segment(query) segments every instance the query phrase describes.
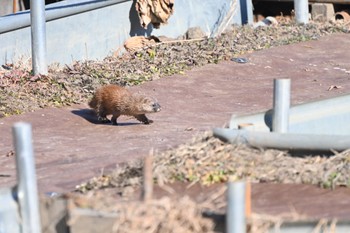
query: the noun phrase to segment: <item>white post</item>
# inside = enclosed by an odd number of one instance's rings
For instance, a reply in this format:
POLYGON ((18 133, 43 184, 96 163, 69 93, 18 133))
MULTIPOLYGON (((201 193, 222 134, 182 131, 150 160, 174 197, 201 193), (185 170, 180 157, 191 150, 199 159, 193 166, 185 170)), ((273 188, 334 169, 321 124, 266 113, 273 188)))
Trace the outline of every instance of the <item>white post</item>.
POLYGON ((20 207, 20 213, 22 221, 22 232, 35 233, 41 233, 41 223, 40 219, 39 206, 37 186, 36 178, 34 157, 32 144, 32 140, 31 125, 26 123, 21 122, 15 124, 13 128, 14 140, 16 156, 17 180, 17 194, 18 200, 20 207))
POLYGON ((46 53, 46 27, 45 22, 46 24, 45 17, 45 0, 30 0, 31 29, 32 47, 32 64, 34 75, 43 74, 47 74, 46 53))
POLYGON ((282 133, 286 133, 288 132, 289 124, 289 120, 290 98, 290 89, 291 83, 290 79, 275 79, 274 82, 274 88, 273 105, 272 126, 272 130, 273 132, 282 133))
POLYGON ((308 0, 294 0, 294 6, 296 21, 298 23, 307 24, 309 21, 309 11, 308 0))
POLYGON ((245 207, 246 203, 246 185, 244 181, 237 182, 228 182, 227 197, 226 223, 226 233, 246 233, 246 222, 245 215, 246 211, 245 207))

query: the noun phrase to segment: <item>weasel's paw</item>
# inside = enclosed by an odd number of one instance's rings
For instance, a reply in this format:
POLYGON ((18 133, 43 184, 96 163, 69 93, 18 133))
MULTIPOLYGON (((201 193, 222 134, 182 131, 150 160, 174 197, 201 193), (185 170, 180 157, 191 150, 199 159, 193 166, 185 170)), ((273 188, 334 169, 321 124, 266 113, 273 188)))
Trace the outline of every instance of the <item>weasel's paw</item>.
POLYGON ((155 121, 151 120, 149 120, 142 123, 149 125, 148 124, 154 123, 153 122, 155 121))
POLYGON ((98 117, 98 121, 101 123, 111 123, 111 121, 106 117, 98 117))

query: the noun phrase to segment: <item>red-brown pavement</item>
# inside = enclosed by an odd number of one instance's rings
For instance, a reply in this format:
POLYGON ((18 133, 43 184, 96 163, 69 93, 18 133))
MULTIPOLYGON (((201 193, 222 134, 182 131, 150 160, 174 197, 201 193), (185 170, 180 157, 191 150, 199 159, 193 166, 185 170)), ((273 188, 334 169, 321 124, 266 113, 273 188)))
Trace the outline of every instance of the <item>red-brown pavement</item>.
POLYGON ((39 192, 66 192, 74 189, 76 185, 92 177, 115 168, 118 164, 147 155, 152 147, 160 152, 186 142, 195 135, 212 128, 222 126, 229 121, 232 114, 238 115, 259 112, 271 108, 272 104, 273 78, 290 78, 292 82, 292 104, 333 97, 348 93, 350 89, 350 34, 324 37, 317 41, 312 41, 278 47, 246 54, 241 56, 248 59, 248 63, 242 64, 229 61, 204 66, 188 71, 183 75, 176 75, 149 82, 131 89, 134 91, 139 91, 156 97, 162 106, 162 112, 148 115, 155 122, 150 125, 142 125, 132 118, 124 117, 118 121, 122 124, 117 126, 98 124, 94 115, 85 104, 61 108, 48 108, 29 113, 0 119, 0 187, 14 185, 16 177, 14 156, 5 156, 13 149, 12 134, 12 127, 14 123, 21 121, 32 123, 33 137, 39 192))

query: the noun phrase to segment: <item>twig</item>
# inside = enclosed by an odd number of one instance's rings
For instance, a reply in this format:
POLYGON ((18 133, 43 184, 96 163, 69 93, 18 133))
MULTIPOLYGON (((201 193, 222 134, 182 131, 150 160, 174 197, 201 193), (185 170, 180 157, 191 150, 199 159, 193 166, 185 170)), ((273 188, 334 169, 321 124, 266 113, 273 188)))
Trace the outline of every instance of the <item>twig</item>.
POLYGON ((152 170, 153 166, 153 148, 147 157, 144 158, 143 175, 143 180, 142 199, 144 201, 148 201, 152 199, 153 189, 153 174, 152 170))

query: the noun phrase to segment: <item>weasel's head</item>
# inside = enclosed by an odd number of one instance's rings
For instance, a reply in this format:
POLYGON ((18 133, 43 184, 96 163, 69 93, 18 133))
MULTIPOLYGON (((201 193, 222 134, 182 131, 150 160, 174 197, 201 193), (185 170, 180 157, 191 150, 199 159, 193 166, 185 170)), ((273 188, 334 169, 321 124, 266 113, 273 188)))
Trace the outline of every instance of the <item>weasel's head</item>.
POLYGON ((154 99, 149 97, 143 97, 141 102, 142 102, 141 112, 142 110, 145 113, 152 113, 161 111, 161 107, 159 103, 154 99))

